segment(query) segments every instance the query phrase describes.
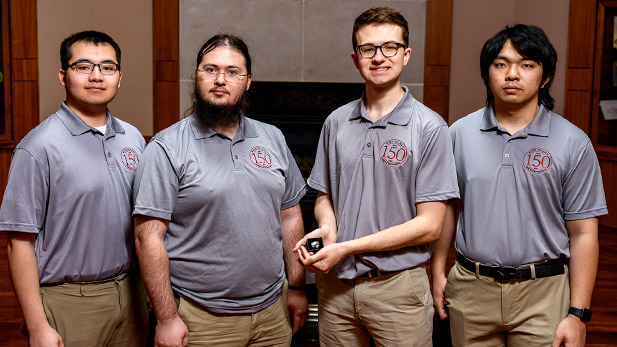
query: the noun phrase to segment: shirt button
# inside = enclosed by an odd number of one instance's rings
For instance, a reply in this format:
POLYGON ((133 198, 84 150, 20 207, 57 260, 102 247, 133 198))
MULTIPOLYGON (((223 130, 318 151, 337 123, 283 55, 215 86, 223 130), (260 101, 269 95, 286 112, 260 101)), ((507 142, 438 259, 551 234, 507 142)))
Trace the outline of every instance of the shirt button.
POLYGON ((368 147, 370 148, 372 145, 371 143, 368 143, 367 146, 368 147))
POLYGON ((112 155, 109 151, 107 154, 108 157, 111 157, 112 155))
POLYGON ((509 158, 510 155, 509 154, 505 154, 504 156, 505 158, 509 158))
POLYGON ((238 159, 238 155, 235 155, 234 158, 237 159, 238 159))

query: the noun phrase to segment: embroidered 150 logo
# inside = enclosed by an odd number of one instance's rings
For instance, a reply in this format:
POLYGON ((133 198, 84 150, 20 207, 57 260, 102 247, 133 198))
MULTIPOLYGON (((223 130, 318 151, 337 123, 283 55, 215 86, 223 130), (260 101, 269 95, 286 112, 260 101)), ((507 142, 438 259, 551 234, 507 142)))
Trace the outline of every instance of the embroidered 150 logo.
POLYGON ((252 163, 259 168, 268 169, 272 167, 272 160, 270 155, 265 148, 258 146, 254 146, 250 151, 249 156, 252 163))
POLYGON ((131 171, 135 171, 137 167, 137 165, 139 161, 139 156, 135 149, 134 149, 130 147, 125 147, 121 152, 121 158, 123 165, 124 163, 125 168, 131 171))
POLYGON ((380 149, 380 158, 384 164, 390 167, 394 167, 401 166, 406 160, 408 156, 408 152, 406 146, 402 141, 396 139, 392 139, 383 143, 380 149))
POLYGON ((524 155, 522 164, 524 168, 528 171, 533 174, 544 174, 551 168, 552 164, 552 157, 550 153, 546 150, 542 148, 532 148, 524 155))

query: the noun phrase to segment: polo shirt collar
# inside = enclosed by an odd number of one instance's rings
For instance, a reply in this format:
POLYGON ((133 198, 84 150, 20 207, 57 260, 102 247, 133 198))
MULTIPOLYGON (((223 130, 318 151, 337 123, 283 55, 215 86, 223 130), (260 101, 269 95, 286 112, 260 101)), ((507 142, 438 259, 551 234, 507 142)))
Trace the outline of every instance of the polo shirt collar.
MULTIPOLYGON (((93 130, 93 128, 85 123, 67 104, 63 101, 60 109, 56 113, 59 118, 68 130, 73 136, 77 136, 93 130)), ((125 131, 116 118, 112 116, 109 110, 107 110, 107 127, 112 129, 114 133, 124 133, 125 131)))
MULTIPOLYGON (((397 125, 407 125, 411 119, 412 114, 412 110, 415 104, 415 100, 408 90, 407 86, 400 86, 404 89, 405 93, 395 108, 388 114, 376 122, 385 122, 397 125)), ((351 113, 349 119, 352 120, 362 118, 372 123, 373 121, 366 110, 365 99, 365 93, 363 93, 361 100, 351 113)))
MULTIPOLYGON (((543 106, 545 105, 540 105, 539 109, 536 115, 532 121, 526 126, 526 133, 530 135, 543 136, 548 136, 550 127, 550 120, 551 116, 549 111, 543 106)), ((493 105, 490 106, 485 108, 483 119, 481 127, 481 130, 486 131, 500 129, 494 113, 493 105)))
MULTIPOLYGON (((210 127, 203 124, 193 112, 190 117, 191 128, 193 132, 195 139, 199 140, 200 139, 209 138, 219 134, 219 133, 210 127)), ((257 133, 252 124, 248 121, 243 114, 240 118, 239 126, 235 137, 240 139, 257 137, 257 133)))

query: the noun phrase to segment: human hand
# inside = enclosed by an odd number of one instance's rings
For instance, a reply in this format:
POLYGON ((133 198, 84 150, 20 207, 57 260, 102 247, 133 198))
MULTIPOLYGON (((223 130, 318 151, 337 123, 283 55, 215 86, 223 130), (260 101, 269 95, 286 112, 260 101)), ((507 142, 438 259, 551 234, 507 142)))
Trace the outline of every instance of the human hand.
POLYGON ((347 250, 346 243, 332 243, 327 245, 315 254, 309 253, 304 246, 301 246, 298 251, 299 258, 306 269, 310 272, 326 274, 337 264, 348 255, 347 250))
POLYGON ((336 243, 337 237, 336 228, 326 225, 322 225, 322 226, 305 235, 302 239, 297 242, 292 252, 298 252, 301 246, 304 246, 309 238, 316 238, 321 237, 325 246, 329 244, 336 243))
POLYGON ((28 340, 29 346, 36 347, 63 347, 64 345, 61 337, 48 323, 46 325, 40 328, 36 329, 28 330, 29 338, 28 340))
POLYGON ((154 342, 155 347, 185 347, 188 343, 188 330, 186 326, 179 316, 176 314, 175 316, 169 319, 158 321, 156 326, 154 342))
POLYGON ((304 290, 293 290, 289 289, 288 292, 287 305, 292 323, 293 329, 292 334, 295 334, 305 323, 308 317, 308 304, 304 290))
POLYGON ((569 347, 582 347, 585 345, 586 335, 586 324, 577 317, 569 314, 565 319, 560 322, 556 330, 555 336, 551 347, 558 347, 562 346, 569 347))
POLYGON ((433 289, 432 292, 435 306, 439 315, 439 319, 443 320, 447 318, 448 314, 446 306, 448 303, 445 297, 445 288, 447 281, 447 277, 443 274, 441 275, 433 275, 432 278, 433 289))

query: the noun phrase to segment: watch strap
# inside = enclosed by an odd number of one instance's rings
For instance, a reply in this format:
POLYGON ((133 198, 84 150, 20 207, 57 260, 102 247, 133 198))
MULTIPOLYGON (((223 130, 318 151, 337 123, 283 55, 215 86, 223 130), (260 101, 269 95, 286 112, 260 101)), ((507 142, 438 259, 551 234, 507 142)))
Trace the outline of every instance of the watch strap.
POLYGON ((591 319, 592 315, 592 311, 588 309, 584 308, 580 309, 581 308, 570 307, 567 314, 571 314, 578 317, 584 322, 589 322, 591 319))

